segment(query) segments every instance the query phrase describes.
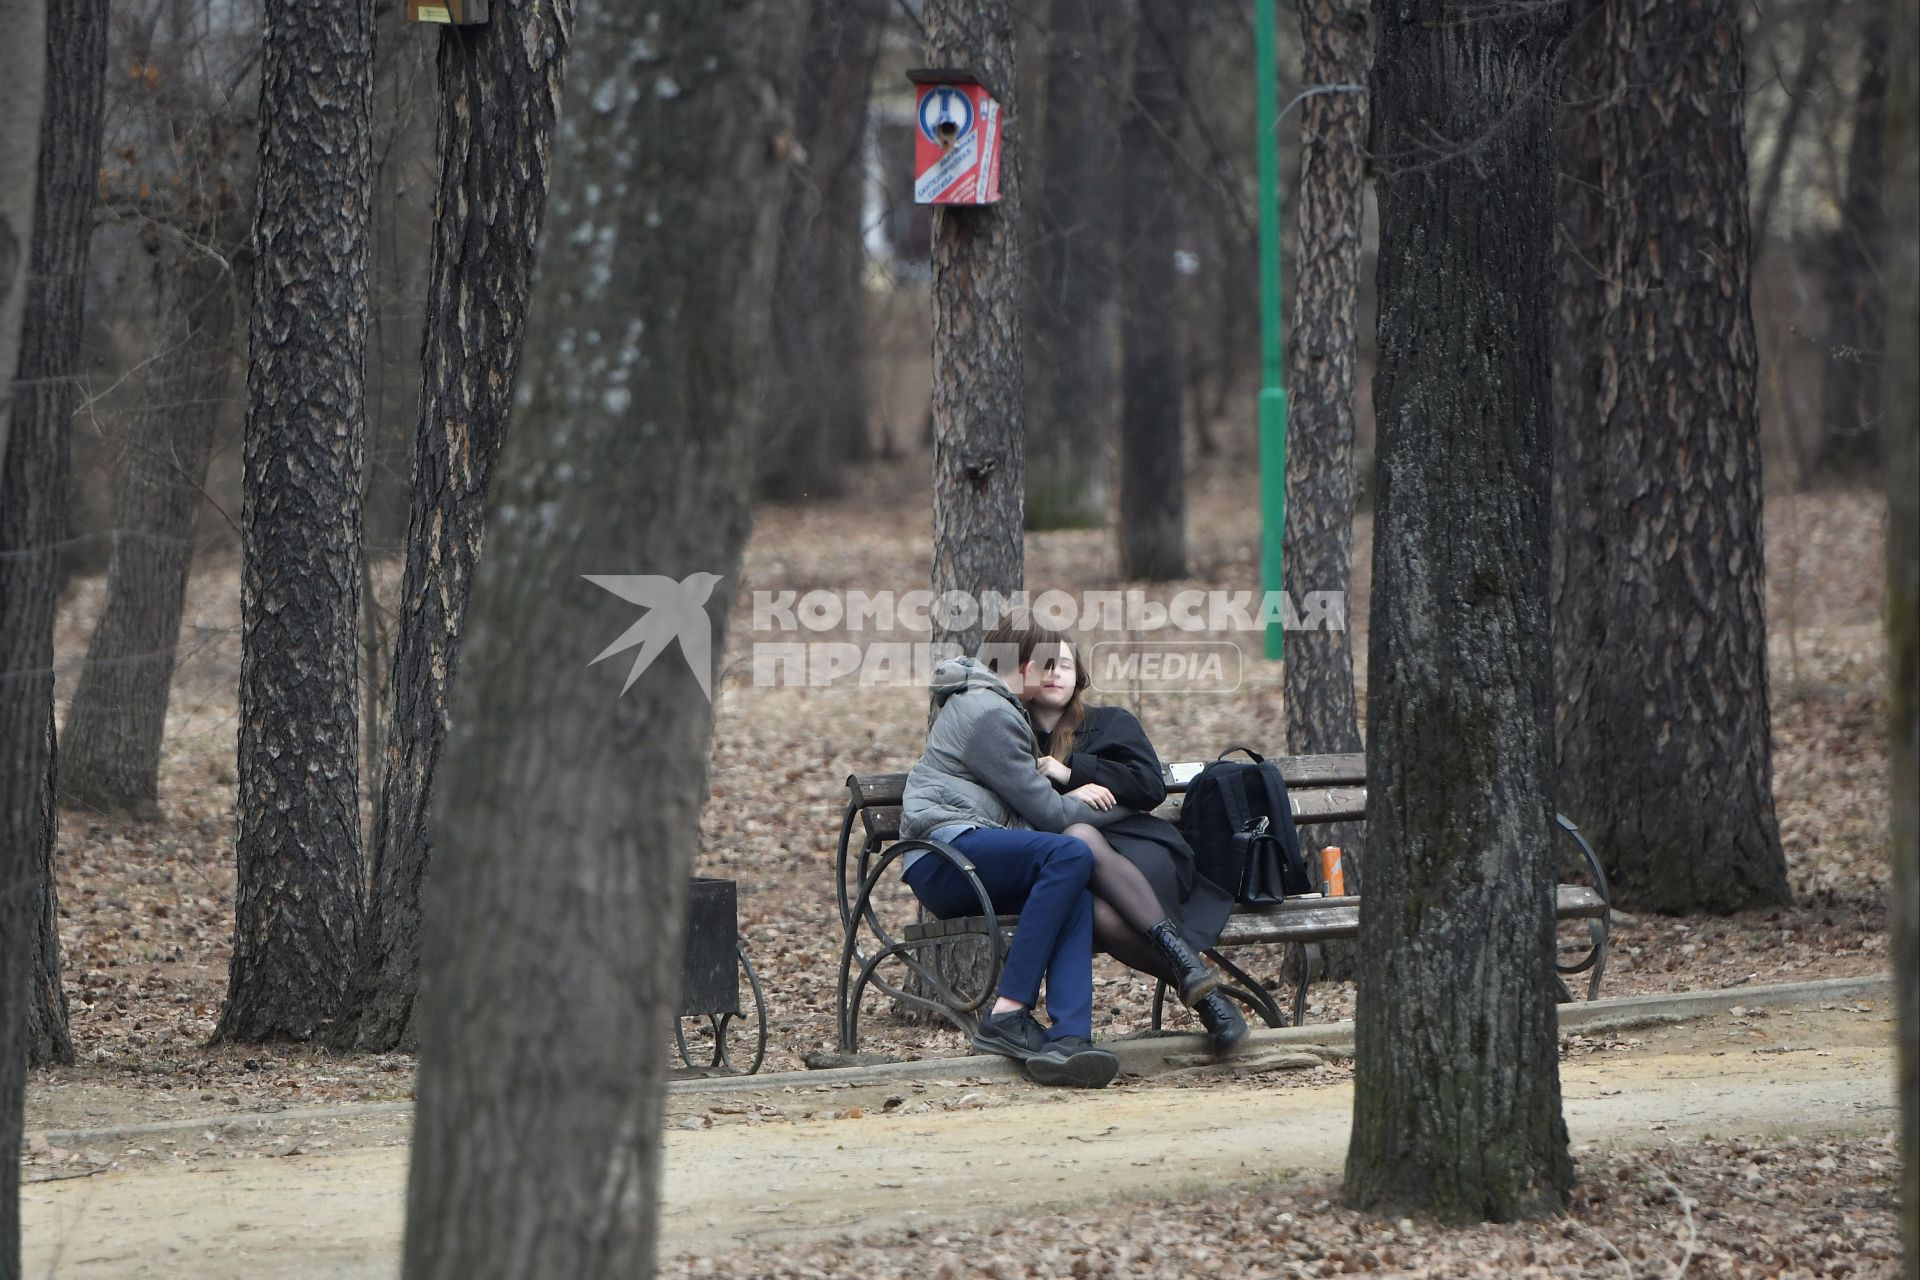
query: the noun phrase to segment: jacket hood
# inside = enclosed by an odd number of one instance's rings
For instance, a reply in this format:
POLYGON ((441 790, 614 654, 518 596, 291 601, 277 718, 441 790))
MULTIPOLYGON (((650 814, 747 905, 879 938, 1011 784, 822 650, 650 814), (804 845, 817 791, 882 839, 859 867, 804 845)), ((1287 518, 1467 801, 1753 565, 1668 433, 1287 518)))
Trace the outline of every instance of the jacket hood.
POLYGON ((975 658, 963 656, 942 661, 933 670, 930 687, 936 708, 943 707, 952 696, 969 689, 986 690, 1006 699, 1024 714, 1024 706, 999 675, 975 658))

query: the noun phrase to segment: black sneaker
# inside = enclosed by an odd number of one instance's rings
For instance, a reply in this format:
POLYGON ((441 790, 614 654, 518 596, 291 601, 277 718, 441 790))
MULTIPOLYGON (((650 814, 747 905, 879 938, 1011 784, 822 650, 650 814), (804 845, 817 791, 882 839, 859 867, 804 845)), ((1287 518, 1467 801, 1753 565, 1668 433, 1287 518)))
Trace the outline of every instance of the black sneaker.
POLYGON ((1096 1047, 1085 1037, 1070 1036, 1053 1039, 1042 1051, 1026 1060, 1027 1073, 1040 1084, 1085 1088, 1105 1088, 1119 1073, 1119 1060, 1111 1051, 1096 1047))
POLYGON ((1048 1047, 1045 1032, 1029 1009, 1023 1008, 996 1015, 982 1015, 970 1040, 975 1052, 1001 1055, 1024 1063, 1048 1047))

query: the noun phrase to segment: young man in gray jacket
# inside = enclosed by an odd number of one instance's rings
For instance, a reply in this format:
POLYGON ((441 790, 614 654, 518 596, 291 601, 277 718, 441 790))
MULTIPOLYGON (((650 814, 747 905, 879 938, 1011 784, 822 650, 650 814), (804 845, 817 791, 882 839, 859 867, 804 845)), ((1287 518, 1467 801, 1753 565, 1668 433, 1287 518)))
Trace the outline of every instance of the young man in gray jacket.
MULTIPOLYGON (((979 658, 956 658, 936 666, 931 686, 937 710, 923 755, 908 773, 900 835, 949 845, 970 859, 997 912, 1020 915, 993 1009, 981 1017, 971 1042, 976 1050, 1016 1058, 1039 1082, 1102 1088, 1118 1074, 1118 1059, 1091 1042, 1093 898, 1089 886, 1095 858, 1085 841, 1065 833, 1073 824, 1105 825, 1132 811, 1096 808, 1074 792, 1059 795, 1037 767, 1038 751, 1020 694, 1038 686, 1063 637, 1039 628, 1006 626, 988 635, 979 658), (1044 1029, 1032 1013, 1044 979, 1052 1027, 1044 1029)), ((929 911, 942 918, 974 914, 978 901, 964 874, 944 857, 918 849, 903 856, 903 879, 929 911)))

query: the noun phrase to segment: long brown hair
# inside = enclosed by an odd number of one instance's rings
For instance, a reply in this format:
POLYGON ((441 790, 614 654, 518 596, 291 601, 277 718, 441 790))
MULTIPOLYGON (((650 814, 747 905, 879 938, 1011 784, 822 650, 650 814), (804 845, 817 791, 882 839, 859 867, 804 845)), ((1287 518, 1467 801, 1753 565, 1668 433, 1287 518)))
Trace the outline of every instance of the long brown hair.
POLYGON ((1066 764, 1072 751, 1076 735, 1086 716, 1086 706, 1084 694, 1090 683, 1090 676, 1085 666, 1081 663, 1079 647, 1072 639, 1060 633, 1050 633, 1057 637, 1054 643, 1065 647, 1073 657, 1075 669, 1073 694, 1063 708, 1059 719, 1049 734, 1044 753, 1066 764))

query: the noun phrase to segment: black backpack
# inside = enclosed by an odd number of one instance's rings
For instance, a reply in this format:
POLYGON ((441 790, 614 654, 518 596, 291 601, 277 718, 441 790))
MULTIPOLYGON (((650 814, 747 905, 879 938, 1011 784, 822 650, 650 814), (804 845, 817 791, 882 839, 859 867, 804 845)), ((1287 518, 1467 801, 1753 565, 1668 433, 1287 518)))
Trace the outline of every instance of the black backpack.
POLYGON ((1249 905, 1271 904, 1313 891, 1281 774, 1276 766, 1248 747, 1231 747, 1189 782, 1181 812, 1181 833, 1195 854, 1197 870, 1216 885, 1233 890, 1237 902, 1249 905), (1246 753, 1252 762, 1231 761, 1224 758, 1237 750, 1246 753))

